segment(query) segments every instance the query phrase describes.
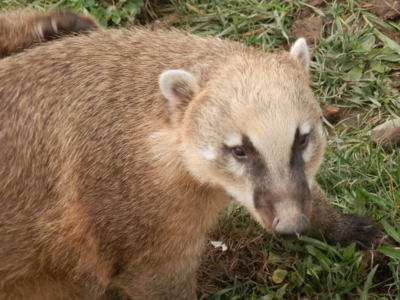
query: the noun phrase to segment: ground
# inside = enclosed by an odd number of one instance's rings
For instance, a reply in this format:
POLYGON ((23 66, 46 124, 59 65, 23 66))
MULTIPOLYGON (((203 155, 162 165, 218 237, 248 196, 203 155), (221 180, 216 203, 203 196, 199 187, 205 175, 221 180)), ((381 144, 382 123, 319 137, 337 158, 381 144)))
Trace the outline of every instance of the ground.
POLYGON ((199 298, 207 299, 400 299, 400 150, 385 148, 372 142, 367 131, 389 119, 399 117, 400 111, 399 81, 400 75, 400 2, 395 0, 356 1, 352 0, 333 1, 311 0, 213 0, 209 1, 193 0, 151 1, 129 0, 37 0, 31 1, 1 0, 0 8, 28 6, 43 9, 66 6, 81 12, 90 13, 100 20, 103 26, 130 26, 141 23, 151 27, 175 27, 203 35, 212 35, 239 41, 266 51, 287 49, 296 37, 304 36, 313 48, 312 87, 321 106, 333 106, 334 111, 340 109, 340 115, 332 119, 327 116, 326 127, 329 137, 327 152, 318 179, 335 207, 345 212, 371 216, 380 222, 385 229, 386 237, 374 251, 360 252, 352 245, 343 249, 329 246, 323 242, 304 237, 299 241, 286 242, 275 239, 261 229, 243 209, 233 206, 225 212, 211 240, 224 242, 227 247, 226 252, 209 244, 199 276, 199 298))

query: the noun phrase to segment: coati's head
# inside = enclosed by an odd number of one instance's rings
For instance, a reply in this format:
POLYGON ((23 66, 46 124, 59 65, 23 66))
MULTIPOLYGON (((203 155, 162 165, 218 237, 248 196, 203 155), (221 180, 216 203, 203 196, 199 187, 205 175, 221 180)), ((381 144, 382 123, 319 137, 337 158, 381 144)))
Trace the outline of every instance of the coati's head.
POLYGON ((195 76, 183 70, 169 70, 162 73, 159 79, 161 92, 169 102, 171 120, 177 123, 180 129, 181 149, 185 166, 196 179, 204 183, 219 186, 249 210, 254 217, 267 229, 279 235, 290 235, 305 232, 308 228, 312 205, 310 190, 314 182, 314 177, 322 159, 325 141, 320 116, 320 112, 308 84, 309 52, 304 39, 298 39, 292 47, 290 53, 276 54, 268 54, 250 51, 229 58, 225 64, 212 73, 210 79, 201 88, 195 76))

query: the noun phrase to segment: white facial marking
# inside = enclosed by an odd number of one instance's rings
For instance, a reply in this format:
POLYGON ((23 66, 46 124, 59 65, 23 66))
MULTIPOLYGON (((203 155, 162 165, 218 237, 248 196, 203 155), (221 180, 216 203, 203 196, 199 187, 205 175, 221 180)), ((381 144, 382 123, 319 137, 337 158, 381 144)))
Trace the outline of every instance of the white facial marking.
POLYGON ((227 136, 224 141, 224 144, 229 147, 240 146, 242 143, 242 136, 240 134, 234 133, 227 136))
POLYGON ((242 176, 244 174, 245 170, 245 166, 236 161, 232 159, 229 164, 229 170, 238 177, 242 176))
POLYGON ((216 159, 216 152, 214 148, 210 144, 206 149, 202 151, 202 155, 208 160, 212 160, 216 159))
POLYGON ((300 132, 302 135, 309 134, 311 130, 311 125, 307 122, 306 122, 301 125, 300 126, 300 132))
POLYGON ((308 144, 305 150, 304 149, 302 156, 303 154, 303 160, 306 162, 310 161, 314 153, 314 145, 312 144, 308 144))
MULTIPOLYGON (((302 155, 305 162, 307 162, 311 159, 314 152, 314 146, 310 143, 309 143, 304 150, 302 155)), ((311 131, 311 125, 307 122, 306 122, 300 125, 300 133, 303 135, 309 134, 311 131)))

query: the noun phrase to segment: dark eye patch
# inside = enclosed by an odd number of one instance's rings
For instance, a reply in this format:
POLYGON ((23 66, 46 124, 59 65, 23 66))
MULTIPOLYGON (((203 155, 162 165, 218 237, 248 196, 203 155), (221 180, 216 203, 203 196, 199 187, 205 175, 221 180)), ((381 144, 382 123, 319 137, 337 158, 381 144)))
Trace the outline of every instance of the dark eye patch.
POLYGON ((265 177, 267 172, 265 163, 261 155, 258 151, 254 146, 250 139, 247 135, 243 135, 242 140, 242 145, 235 146, 233 147, 229 147, 225 145, 223 147, 225 153, 232 155, 238 160, 245 164, 248 171, 252 178, 257 181, 259 180, 264 184, 265 177))
POLYGON ((245 135, 242 138, 242 145, 236 145, 231 147, 226 145, 222 146, 226 152, 229 151, 236 158, 241 160, 251 158, 258 154, 258 152, 253 145, 249 138, 245 135))
POLYGON ((301 134, 300 131, 299 126, 296 131, 294 140, 291 151, 290 165, 292 169, 303 169, 304 165, 302 154, 305 149, 309 143, 313 136, 313 131, 308 132, 310 133, 305 134, 301 134))
POLYGON ((264 160, 261 155, 255 147, 248 136, 244 135, 242 141, 245 148, 250 158, 248 166, 248 169, 250 174, 253 178, 253 180, 260 180, 264 181, 267 171, 266 166, 264 160))

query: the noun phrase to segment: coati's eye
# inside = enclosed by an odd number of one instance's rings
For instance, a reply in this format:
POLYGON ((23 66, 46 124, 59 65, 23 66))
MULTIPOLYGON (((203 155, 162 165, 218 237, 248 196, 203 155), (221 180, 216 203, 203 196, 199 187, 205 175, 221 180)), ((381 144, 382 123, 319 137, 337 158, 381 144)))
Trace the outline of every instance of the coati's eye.
POLYGON ((302 150, 303 150, 307 147, 309 140, 309 138, 310 134, 304 134, 299 137, 299 145, 302 150))
POLYGON ((233 156, 238 159, 241 160, 247 159, 247 155, 243 147, 239 146, 234 146, 236 147, 232 147, 231 150, 233 156))

